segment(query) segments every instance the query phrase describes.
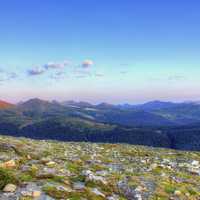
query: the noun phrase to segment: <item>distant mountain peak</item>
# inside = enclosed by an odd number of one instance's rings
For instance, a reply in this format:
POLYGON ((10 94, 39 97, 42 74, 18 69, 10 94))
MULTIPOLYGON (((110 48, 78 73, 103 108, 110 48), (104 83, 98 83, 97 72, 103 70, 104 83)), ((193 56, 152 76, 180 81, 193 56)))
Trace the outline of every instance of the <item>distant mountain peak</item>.
POLYGON ((168 101, 154 100, 155 101, 150 101, 146 103, 143 104, 175 104, 172 102, 168 101))
POLYGON ((26 101, 21 103, 20 105, 26 106, 24 105, 28 106, 37 105, 50 104, 50 102, 48 101, 37 98, 34 98, 30 99, 26 101))
POLYGON ((44 102, 48 102, 48 101, 40 99, 41 98, 33 98, 28 100, 24 103, 37 102, 37 103, 44 102))
POLYGON ((19 108, 23 110, 35 111, 33 112, 37 111, 41 112, 46 111, 53 107, 53 106, 57 106, 57 104, 49 102, 50 101, 43 100, 38 98, 35 98, 31 99, 20 104, 19 103, 19 108))
POLYGON ((154 109, 152 110, 157 109, 161 109, 175 106, 176 105, 178 104, 172 102, 166 101, 162 101, 156 100, 154 101, 150 101, 146 103, 138 105, 137 104, 137 108, 146 109, 144 110, 149 110, 154 109))
POLYGON ((76 101, 71 100, 69 101, 62 102, 62 105, 66 106, 70 106, 83 107, 93 107, 93 105, 87 102, 83 101, 76 102, 76 101))
POLYGON ((0 109, 5 109, 10 108, 14 106, 15 105, 2 100, 0 100, 0 109))

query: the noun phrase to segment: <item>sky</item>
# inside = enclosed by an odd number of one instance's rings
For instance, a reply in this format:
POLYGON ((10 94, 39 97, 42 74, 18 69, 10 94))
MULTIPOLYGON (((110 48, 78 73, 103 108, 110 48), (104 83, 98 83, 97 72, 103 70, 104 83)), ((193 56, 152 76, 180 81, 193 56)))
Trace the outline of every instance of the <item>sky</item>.
POLYGON ((200 100, 200 11, 200 0, 169 0, 165 1, 155 0, 75 0, 0 0, 0 99, 12 102, 17 102, 36 97, 48 100, 55 100, 62 101, 66 100, 87 101, 94 103, 104 102, 113 103, 140 103, 153 100, 175 101, 200 100))

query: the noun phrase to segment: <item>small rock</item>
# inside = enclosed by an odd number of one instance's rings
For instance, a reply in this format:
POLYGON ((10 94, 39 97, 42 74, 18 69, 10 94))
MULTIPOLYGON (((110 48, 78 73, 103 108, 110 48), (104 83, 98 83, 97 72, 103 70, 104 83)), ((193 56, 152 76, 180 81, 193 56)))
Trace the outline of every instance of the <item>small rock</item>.
POLYGON ((159 166, 155 163, 154 163, 150 165, 150 168, 153 169, 157 168, 159 166))
POLYGON ((192 167, 187 170, 192 174, 196 175, 200 175, 200 169, 198 168, 196 168, 192 167))
POLYGON ((52 161, 48 162, 45 164, 49 167, 54 167, 56 164, 56 162, 52 161))
POLYGON ((40 197, 41 196, 41 192, 39 191, 33 191, 32 193, 32 197, 35 198, 40 197))
POLYGON ((175 190, 174 195, 179 196, 181 195, 181 191, 177 190, 175 190))
POLYGON ((15 192, 17 188, 17 186, 13 184, 8 184, 4 187, 3 192, 15 192))
POLYGON ((100 176, 93 175, 95 174, 91 171, 89 170, 85 170, 87 171, 83 171, 82 173, 85 177, 86 175, 86 181, 97 181, 101 182, 106 185, 107 183, 107 182, 104 177, 100 176))
POLYGON ((0 165, 0 167, 5 168, 15 168, 16 166, 16 162, 14 160, 10 160, 10 161, 5 162, 0 165))
POLYGON ((41 192, 39 191, 23 191, 21 192, 22 196, 29 197, 36 198, 41 196, 41 192))
POLYGON ((105 195, 96 188, 92 189, 92 192, 98 196, 106 197, 105 196, 105 195))
POLYGON ((116 195, 112 195, 114 196, 109 196, 108 195, 107 200, 119 200, 119 197, 116 195))
POLYGON ((193 160, 191 164, 194 166, 198 166, 199 165, 199 161, 195 160, 193 160))
POLYGON ((188 193, 184 194, 188 197, 190 196, 190 193, 188 193))
POLYGON ((139 186, 137 186, 135 190, 135 191, 140 192, 141 192, 145 189, 143 187, 139 186))
POLYGON ((44 164, 45 164, 51 161, 49 158, 42 158, 40 161, 44 164))
POLYGON ((70 181, 66 179, 62 181, 64 182, 63 183, 67 185, 70 185, 70 181))
POLYGON ((82 182, 77 182, 73 184, 73 188, 76 190, 83 190, 85 188, 85 184, 82 182))
POLYGON ((142 200, 142 198, 141 194, 137 193, 139 194, 135 194, 135 199, 138 200, 142 200))
POLYGON ((21 195, 25 197, 32 197, 32 192, 30 191, 21 191, 21 195))
POLYGON ((97 171, 96 174, 102 176, 107 176, 108 175, 108 171, 103 170, 101 171, 97 171))
POLYGON ((57 190, 66 192, 71 193, 73 191, 70 187, 62 186, 57 186, 56 188, 57 190))

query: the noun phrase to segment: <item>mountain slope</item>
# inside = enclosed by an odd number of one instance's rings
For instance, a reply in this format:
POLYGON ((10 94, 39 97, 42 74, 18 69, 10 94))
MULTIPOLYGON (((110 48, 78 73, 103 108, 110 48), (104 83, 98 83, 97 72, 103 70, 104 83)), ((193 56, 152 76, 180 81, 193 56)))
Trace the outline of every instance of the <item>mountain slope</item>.
POLYGON ((14 105, 10 103, 0 100, 0 109, 6 109, 14 107, 14 105))
POLYGON ((168 102, 158 101, 151 101, 140 105, 136 105, 135 107, 146 111, 158 110, 163 109, 172 108, 178 105, 177 104, 177 103, 168 102))
MULTIPOLYGON (((96 117, 96 120, 102 121, 102 122, 118 124, 125 126, 133 126, 131 127, 140 126, 161 126, 165 125, 166 126, 170 126, 175 125, 173 122, 168 119, 167 119, 162 116, 152 113, 141 110, 106 110, 99 112, 98 115, 92 115, 96 117)), ((91 115, 93 114, 91 113, 90 113, 91 115)))
POLYGON ((200 122, 200 106, 199 104, 191 103, 180 103, 172 106, 152 109, 151 112, 157 115, 163 116, 165 118, 175 122, 178 125, 187 125, 195 123, 200 122))

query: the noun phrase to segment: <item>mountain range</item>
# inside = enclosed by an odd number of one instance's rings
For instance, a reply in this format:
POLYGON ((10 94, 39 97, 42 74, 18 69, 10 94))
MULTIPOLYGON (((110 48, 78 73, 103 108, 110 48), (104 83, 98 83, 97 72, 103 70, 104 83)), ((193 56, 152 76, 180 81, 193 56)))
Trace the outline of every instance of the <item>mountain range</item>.
POLYGON ((15 136, 22 136, 40 139, 53 139, 66 141, 83 141, 106 142, 115 142, 137 144, 166 147, 181 149, 200 150, 200 106, 199 102, 187 102, 179 103, 154 101, 138 105, 122 104, 124 105, 115 105, 104 103, 94 105, 87 102, 83 102, 67 101, 63 102, 51 101, 46 101, 36 98, 14 105, 0 100, 0 133, 15 136))

